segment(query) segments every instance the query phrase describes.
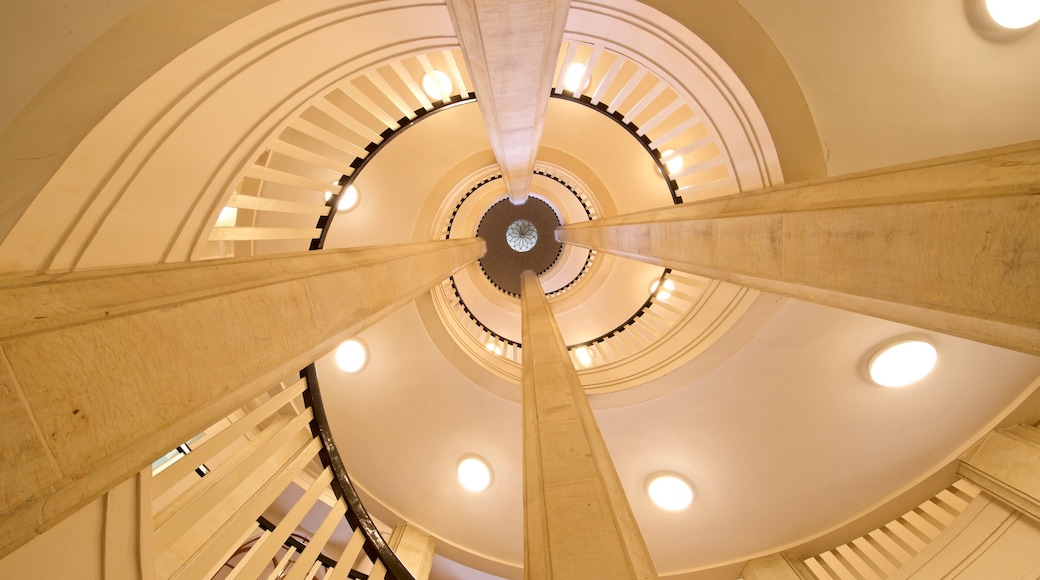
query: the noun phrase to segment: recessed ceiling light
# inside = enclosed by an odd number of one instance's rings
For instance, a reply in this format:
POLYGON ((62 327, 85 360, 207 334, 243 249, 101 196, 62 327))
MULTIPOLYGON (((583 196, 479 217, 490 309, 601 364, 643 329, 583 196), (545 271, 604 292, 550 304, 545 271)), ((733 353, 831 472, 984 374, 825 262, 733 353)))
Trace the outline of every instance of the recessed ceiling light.
POLYGON ((451 81, 447 74, 439 70, 435 70, 431 73, 427 73, 422 80, 422 86, 425 93, 433 100, 442 100, 450 96, 453 90, 453 86, 451 81))
POLYGON ((579 362, 583 367, 587 367, 591 365, 593 357, 593 353, 590 349, 585 346, 581 346, 575 349, 575 355, 579 362))
POLYGON ((583 91, 588 85, 589 81, 587 78, 583 86, 578 87, 585 73, 586 67, 583 63, 571 63, 568 67, 564 76, 563 85, 564 89, 573 93, 577 92, 579 89, 583 91))
POLYGON ((466 456, 458 464, 457 472, 459 480, 463 487, 468 490, 474 492, 479 492, 484 490, 490 485, 491 479, 491 472, 489 467, 483 459, 475 456, 466 456))
POLYGON ((677 173, 683 169, 684 165, 683 157, 675 154, 674 150, 669 149, 662 152, 661 159, 670 175, 677 173))
POLYGON ((233 207, 224 207, 219 214, 215 226, 218 227, 232 227, 236 225, 237 219, 237 208, 233 207))
POLYGON ((1036 0, 985 0, 986 8, 991 18, 1000 26, 1010 29, 1020 29, 1025 28, 1040 21, 1040 1, 1036 0))
POLYGON ((359 200, 359 190, 352 184, 343 191, 337 205, 337 211, 346 211, 355 207, 359 200))
POLYGON ((503 347, 495 341, 486 343, 486 349, 490 352, 497 355, 501 355, 503 352, 503 347))
POLYGON ((647 487, 648 495, 655 504, 665 510, 674 511, 681 510, 689 506, 693 499, 693 489, 686 480, 677 474, 662 474, 653 477, 647 487))
POLYGON ((673 281, 669 279, 664 280, 663 285, 659 279, 653 281, 650 286, 650 293, 655 296, 660 300, 665 300, 671 296, 671 294, 675 289, 675 285, 673 281))
POLYGON ((917 382, 931 372, 937 361, 937 353, 935 347, 926 342, 915 340, 909 340, 895 343, 880 350, 872 357, 868 365, 869 374, 874 382, 882 386, 891 387, 905 386, 917 382))
POLYGON ((349 373, 356 373, 363 369, 367 362, 367 350, 363 344, 357 339, 351 339, 344 342, 337 348, 335 357, 337 364, 342 371, 349 373))

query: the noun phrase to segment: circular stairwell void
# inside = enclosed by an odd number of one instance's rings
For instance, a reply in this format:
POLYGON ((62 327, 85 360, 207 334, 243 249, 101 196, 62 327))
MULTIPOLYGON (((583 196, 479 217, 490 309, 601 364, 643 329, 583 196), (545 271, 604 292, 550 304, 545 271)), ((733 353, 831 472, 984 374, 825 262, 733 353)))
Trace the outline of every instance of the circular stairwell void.
POLYGON ((540 275, 553 266, 561 253, 562 245, 555 239, 554 230, 561 225, 561 219, 553 207, 543 200, 530 196, 524 204, 514 205, 506 199, 500 200, 488 209, 478 224, 477 235, 486 241, 488 251, 479 261, 480 266, 487 277, 497 288, 515 297, 520 294, 520 274, 526 270, 531 270, 540 275))

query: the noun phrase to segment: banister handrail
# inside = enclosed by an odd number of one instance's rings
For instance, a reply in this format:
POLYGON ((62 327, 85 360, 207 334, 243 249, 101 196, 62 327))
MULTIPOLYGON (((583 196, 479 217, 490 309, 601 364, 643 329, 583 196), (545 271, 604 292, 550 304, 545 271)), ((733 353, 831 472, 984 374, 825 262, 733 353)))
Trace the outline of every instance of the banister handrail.
POLYGON ((441 102, 429 110, 421 108, 414 111, 414 118, 403 117, 396 122, 400 126, 396 129, 388 128, 381 133, 379 142, 371 142, 364 148, 365 156, 356 158, 350 165, 353 172, 348 176, 344 175, 337 182, 340 187, 340 191, 326 200, 326 206, 330 207, 329 213, 319 217, 316 228, 320 230, 319 236, 311 240, 310 250, 320 250, 324 248, 325 241, 338 208, 338 202, 341 196, 356 180, 361 172, 374 157, 380 151, 407 129, 419 121, 442 111, 466 104, 476 102, 476 95, 465 97, 455 93, 447 102, 441 102))
MULTIPOLYGON (((292 534, 283 542, 283 546, 302 553, 309 546, 310 540, 303 539, 296 534, 292 534)), ((334 568, 340 563, 322 553, 319 553, 316 559, 326 568, 334 568)), ((263 530, 269 532, 273 532, 278 526, 262 516, 257 519, 258 526, 263 530)), ((367 580, 369 576, 352 568, 347 574, 347 578, 354 580, 367 580)))
POLYGON ((640 133, 637 125, 624 119, 624 114, 620 111, 609 111, 609 104, 601 102, 593 104, 591 98, 585 95, 576 98, 572 92, 565 90, 559 94, 554 93, 551 97, 579 104, 598 112, 615 122, 632 136, 643 148, 653 161, 659 172, 663 176, 674 205, 683 204, 683 200, 678 194, 678 185, 675 179, 671 178, 662 157, 662 153, 651 146, 651 140, 646 136, 640 133))
POLYGON ((324 466, 333 472, 332 488, 337 497, 345 501, 347 508, 346 518, 353 528, 361 530, 366 539, 364 549, 373 560, 377 559, 384 565, 391 580, 415 580, 413 576, 390 547, 377 529, 350 480, 335 443, 321 397, 315 364, 311 363, 299 374, 307 381, 307 387, 303 394, 305 404, 312 409, 314 418, 311 424, 312 433, 321 440, 322 449, 319 455, 324 466))
MULTIPOLYGON (((622 332, 628 327, 632 325, 650 309, 657 298, 656 292, 652 292, 647 299, 633 315, 613 329, 595 338, 587 340, 583 342, 567 345, 568 350, 572 350, 584 346, 591 346, 597 343, 603 342, 622 332)), ((665 268, 658 280, 657 284, 662 285, 673 270, 670 268, 665 268)))
MULTIPOLYGON (((301 552, 309 546, 309 541, 304 541, 298 534, 292 533, 283 543, 284 546, 289 547, 301 552)), ((277 528, 277 525, 261 515, 257 520, 258 526, 265 531, 272 532, 277 528)), ((323 553, 319 553, 316 559, 322 563, 325 567, 335 567, 339 562, 327 556, 323 553)))

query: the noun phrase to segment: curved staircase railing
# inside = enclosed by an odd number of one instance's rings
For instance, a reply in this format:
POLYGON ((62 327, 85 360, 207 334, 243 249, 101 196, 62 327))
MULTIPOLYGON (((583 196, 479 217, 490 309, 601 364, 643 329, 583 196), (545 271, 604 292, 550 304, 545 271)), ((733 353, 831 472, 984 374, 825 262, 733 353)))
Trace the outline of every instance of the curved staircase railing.
POLYGON ((152 487, 153 541, 157 578, 204 578, 235 579, 276 578, 339 580, 350 578, 413 580, 413 576, 392 551, 361 502, 338 455, 324 411, 313 364, 296 380, 285 380, 205 430, 188 445, 180 446, 153 465, 152 487), (304 519, 318 523, 309 531, 300 526, 304 519))
POLYGON ((894 576, 916 556, 923 551, 964 512, 980 492, 979 488, 966 480, 960 479, 901 516, 862 536, 831 549, 800 559, 808 573, 818 580, 842 580, 846 578, 887 578, 894 576))
MULTIPOLYGON (((229 202, 227 219, 212 229, 208 243, 221 246, 214 256, 255 254, 254 244, 278 241, 281 249, 322 249, 341 199, 376 153, 404 130, 433 113, 476 100, 460 49, 451 49, 407 56, 396 62, 382 63, 341 82, 294 117, 246 172, 229 202), (452 89, 442 100, 432 99, 420 88, 422 72, 449 71, 452 89)), ((735 171, 709 121, 663 78, 610 48, 575 39, 565 39, 559 54, 551 96, 595 109, 627 130, 657 166, 674 204, 711 198, 737 191, 735 171), (577 64, 584 71, 573 87, 567 73, 577 64)), ((671 303, 650 291, 646 302, 628 320, 600 337, 569 347, 580 368, 615 363, 666 335, 684 316, 675 309, 680 294, 690 296, 687 306, 695 304, 705 281, 675 273, 671 283, 685 285, 672 294, 671 303)), ((482 325, 459 297, 451 307, 460 313, 459 324, 491 353, 517 364, 521 359, 521 346, 482 325)), ((571 190, 594 219, 586 192, 571 190)), ((593 265, 592 253, 575 282, 593 265)), ((446 288, 447 300, 453 302, 458 293, 446 288)), ((553 293, 553 297, 569 292, 570 284, 553 293)), ((551 179, 559 179, 543 172, 535 172, 551 179)))

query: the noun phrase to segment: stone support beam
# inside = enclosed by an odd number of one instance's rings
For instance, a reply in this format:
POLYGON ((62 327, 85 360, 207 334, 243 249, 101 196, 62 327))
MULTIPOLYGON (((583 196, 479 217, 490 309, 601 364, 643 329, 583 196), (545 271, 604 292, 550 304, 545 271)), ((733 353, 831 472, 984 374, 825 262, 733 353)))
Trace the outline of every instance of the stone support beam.
POLYGON ((516 205, 522 204, 528 197, 538 146, 540 141, 569 5, 569 0, 446 0, 473 84, 482 116, 487 127, 492 147, 505 179, 510 199, 516 205))
POLYGON ((522 276, 522 336, 524 348, 521 378, 524 450, 525 578, 533 580, 558 580, 584 578, 609 579, 648 579, 657 577, 654 567, 551 310, 540 284, 533 272, 527 271, 522 276))
POLYGON ((960 475, 1014 508, 1040 522, 1040 428, 1028 425, 1019 425, 989 433, 960 457, 958 471, 960 475))
POLYGON ((565 226, 556 231, 558 240, 565 242, 791 297, 967 338, 1040 356, 1040 194, 1040 140, 1018 145, 731 196, 565 226))
POLYGON ((250 258, 0 279, 0 553, 0 557, 149 465, 152 461, 277 382, 333 349, 336 344, 417 297, 484 253, 483 240, 467 239, 250 258))

